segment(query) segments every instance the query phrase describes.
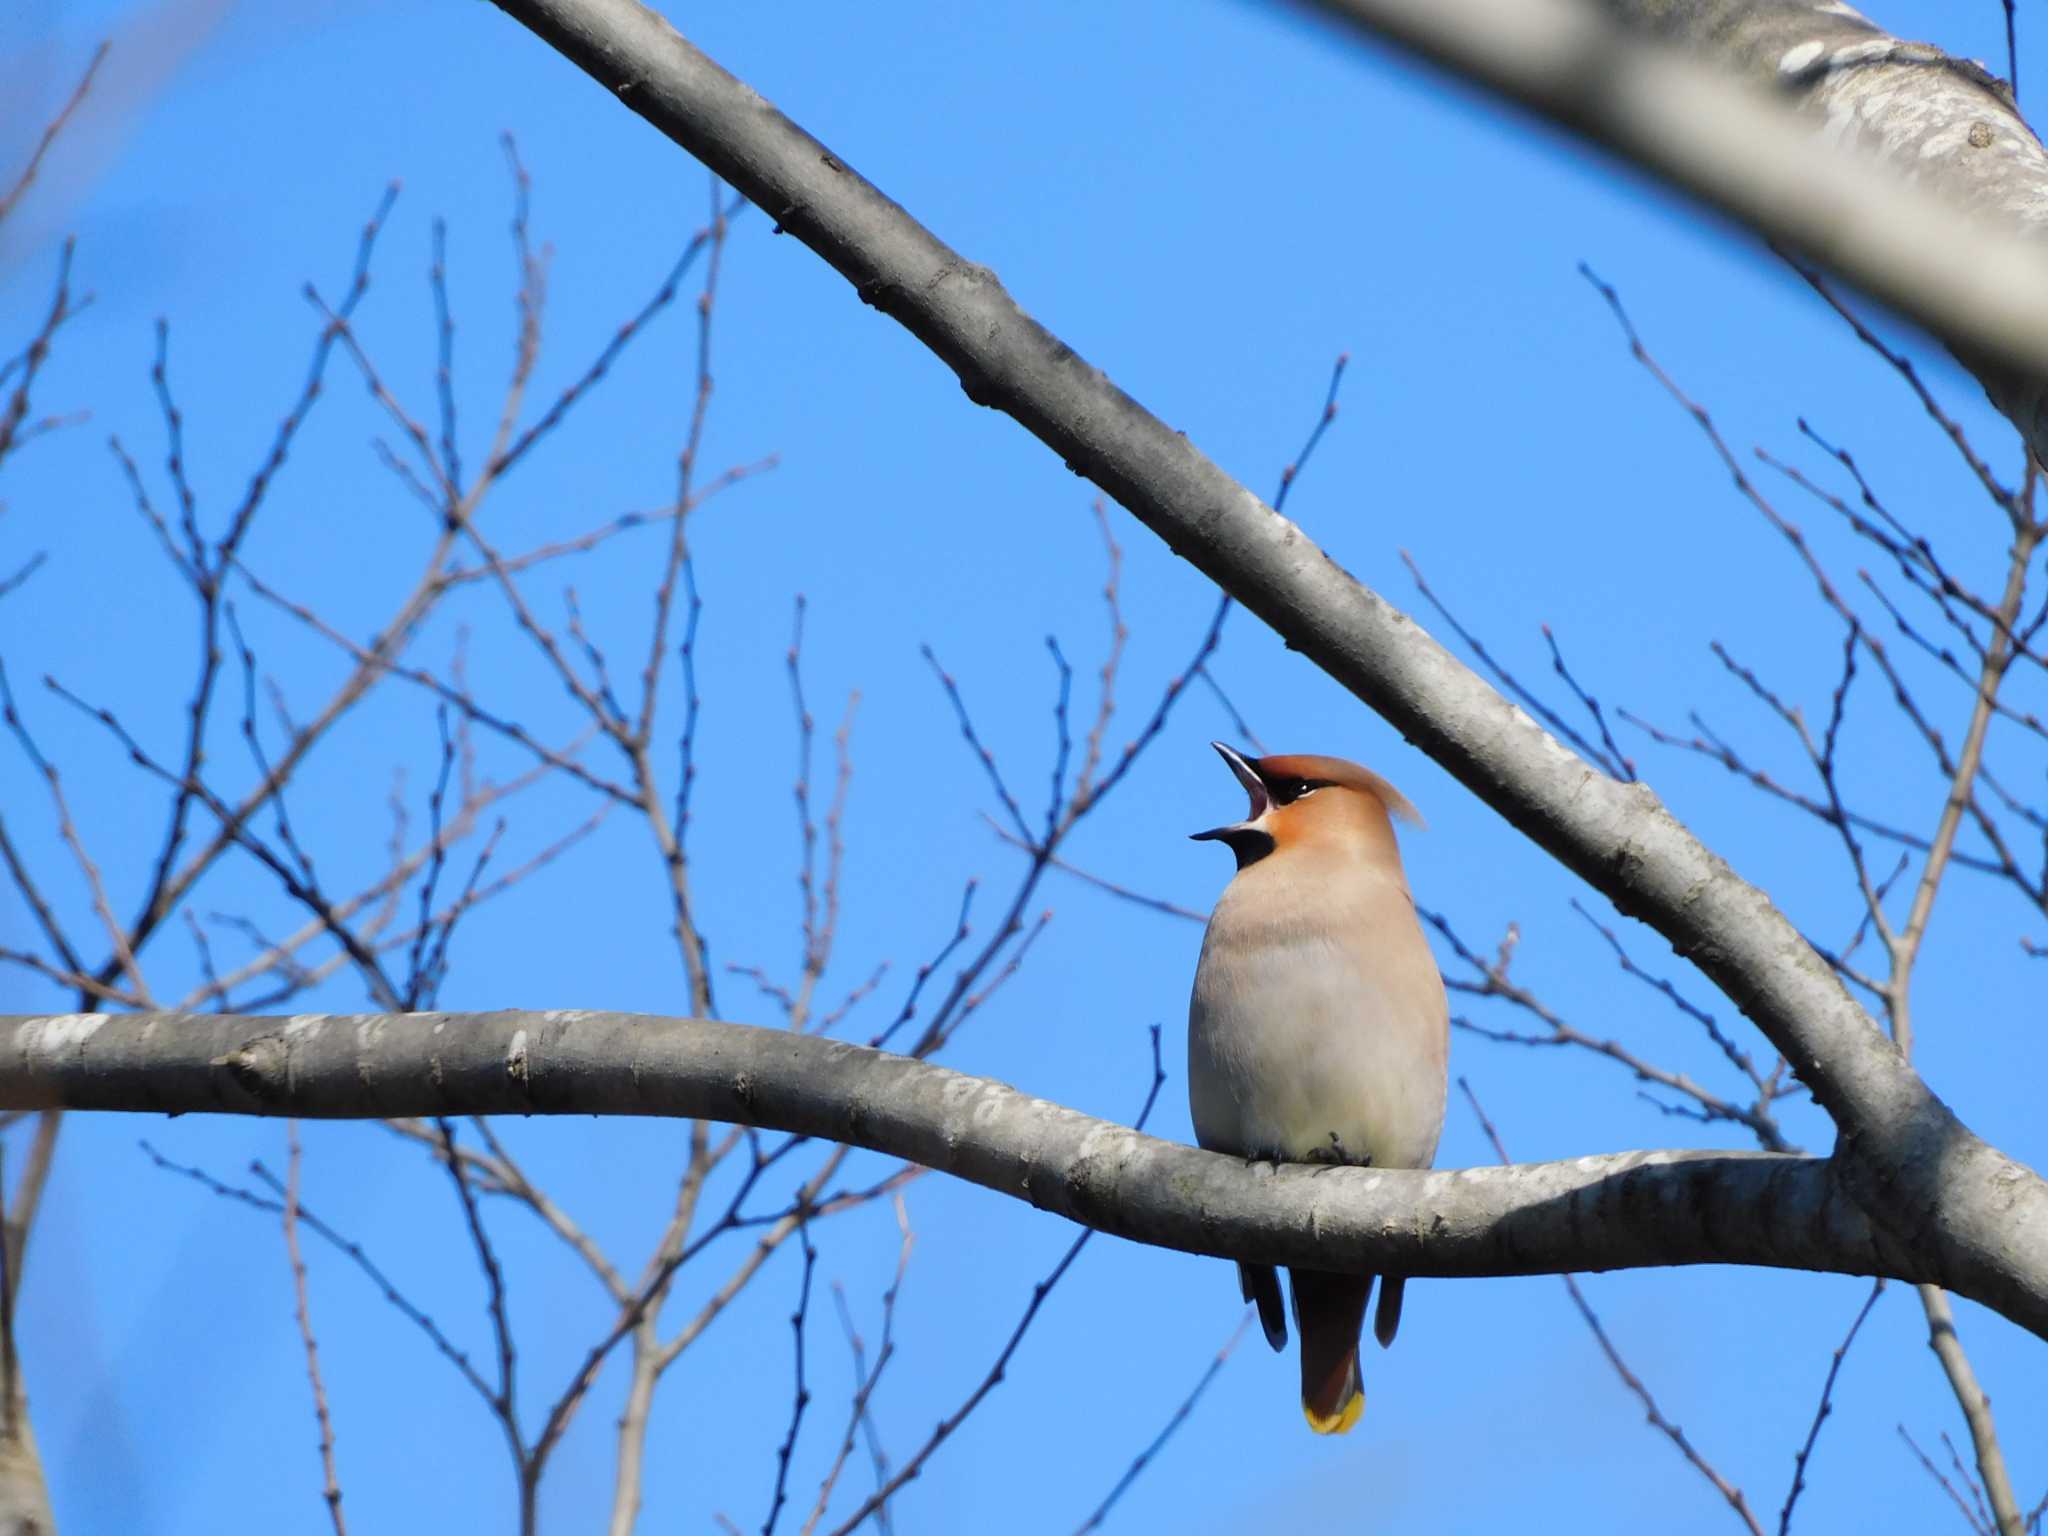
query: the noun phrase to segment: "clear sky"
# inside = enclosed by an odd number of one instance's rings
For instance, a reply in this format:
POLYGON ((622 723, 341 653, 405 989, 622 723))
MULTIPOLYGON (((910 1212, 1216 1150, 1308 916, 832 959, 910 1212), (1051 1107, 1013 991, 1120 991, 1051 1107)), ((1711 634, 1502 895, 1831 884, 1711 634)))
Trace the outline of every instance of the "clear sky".
MULTIPOLYGON (((1795 743, 1716 660, 1720 641, 1789 700, 1824 711, 1840 653, 1840 627, 1694 427, 1631 358, 1579 261, 1616 286, 1657 355, 1742 455, 1754 445, 1845 492, 1840 468, 1798 435, 1800 416, 1854 452, 1885 502, 1988 587, 2007 532, 1949 446, 1897 381, 1786 270, 1748 241, 1553 135, 1279 8, 1204 2, 705 6, 674 15, 688 34, 970 258, 992 266, 1027 309, 1263 495, 1316 421, 1334 358, 1350 354, 1339 416, 1287 511, 1358 577, 1453 642, 1401 563, 1407 550, 1460 620, 1527 682, 1567 706, 1539 626, 1552 625, 1581 682, 1608 703, 1690 736, 1693 711, 1783 781, 1808 785, 1795 743)), ((373 263, 358 334, 395 392, 435 431, 433 223, 445 219, 465 460, 483 458, 510 363, 509 130, 532 177, 532 227, 553 248, 530 421, 657 287, 708 206, 705 174, 491 7, 461 0, 425 6, 23 0, 0 19, 0 168, 16 166, 96 44, 115 44, 91 103, 0 236, 0 354, 12 354, 48 305, 61 240, 95 300, 59 340, 38 410, 91 412, 0 471, 0 567, 48 562, 0 611, 0 656, 124 912, 162 835, 163 797, 92 722, 45 690, 45 673, 174 755, 196 665, 191 595, 173 577, 108 448, 131 448, 158 506, 173 507, 150 359, 168 317, 169 358, 200 522, 218 534, 303 379, 319 318, 300 294, 343 292, 363 221, 402 182, 373 263)), ((860 696, 832 997, 891 962, 845 1033, 865 1039, 897 1008, 974 876, 984 937, 1022 863, 981 814, 998 807, 918 647, 929 642, 1028 808, 1041 806, 1053 754, 1056 635, 1075 668, 1076 712, 1091 713, 1106 618, 1091 489, 1007 419, 972 407, 944 367, 753 210, 734 225, 717 298, 707 472, 775 457, 691 524, 704 605, 694 847, 698 904, 720 968, 728 962, 793 975, 797 848, 785 664, 794 600, 808 599, 805 686, 822 726, 860 696)), ((74 1118, 65 1131, 29 1259, 22 1328, 35 1420, 64 1536, 326 1528, 302 1356, 275 1222, 155 1168, 137 1138, 234 1182, 285 1148, 276 1123, 74 1118)), ((1252 1338, 1114 1513, 1124 1530, 1236 1532, 1734 1529, 1729 1511, 1619 1385, 1555 1279, 1418 1283, 1397 1349, 1367 1358, 1369 1409, 1356 1433, 1310 1437, 1296 1409, 1293 1361, 1252 1338)), ((1093 1243, 1052 1294, 1006 1379, 899 1503, 897 1529, 1073 1529, 1172 1413, 1242 1314, 1228 1266, 1106 1240, 1093 1243)), ((1759 1041, 1647 930, 1622 920, 1256 622, 1236 615, 1213 668, 1273 747, 1359 758, 1424 810, 1406 843, 1417 898, 1487 950, 1520 925, 1515 975, 1578 1026, 1732 1093, 1740 1085, 1696 1027, 1615 965, 1574 896, 1751 1049, 1759 1041)), ((1586 1291, 1660 1405, 1771 1524, 1823 1378, 1867 1283, 1705 1268, 1589 1278, 1586 1291)), ((1200 928, 1056 875, 1033 901, 1054 914, 1020 972, 973 1018, 944 1059, 1099 1115, 1129 1118, 1144 1095, 1156 1023, 1172 1075, 1153 1125, 1188 1138, 1179 1041, 1200 928)), ((504 1448, 480 1402, 357 1271, 310 1249, 351 1520, 379 1532, 505 1529, 512 1508, 504 1448)), ((645 827, 623 814, 458 930, 441 1004, 683 1011, 688 1007, 645 827)), ((435 529, 372 440, 393 434, 346 357, 248 539, 249 568, 353 637, 367 636, 415 581, 435 529)), ((892 1455, 906 1456, 980 1381, 1071 1229, 1021 1205, 938 1177, 914 1183, 916 1244, 874 1417, 892 1455)), ((789 1316, 801 1278, 788 1248, 685 1358, 659 1398, 651 1431, 645 1530, 760 1529, 792 1394, 789 1316)), ((1935 1088, 1993 1142, 2039 1165, 2042 963, 2017 940, 2048 941, 2008 886, 1964 872, 1937 908, 1918 1004, 1920 1060, 1935 1088)), ((693 286, 488 503, 485 524, 505 550, 568 537, 669 497, 694 388, 693 286)), ((1956 1529, 1960 1518, 1897 1427, 1945 1461, 1943 1432, 1968 1444, 1912 1294, 1893 1288, 1845 1368, 1795 1529, 1956 1529)), ((373 1125, 307 1129, 306 1201, 359 1243, 467 1349, 489 1351, 481 1281, 445 1177, 373 1125)), ((1239 792, 1204 744, 1232 726, 1204 689, 1183 701, 1070 856, 1102 877, 1192 909, 1213 899, 1228 859, 1183 834, 1235 814, 1239 792)), ((382 869, 395 769, 417 835, 436 766, 432 701, 394 682, 343 725, 300 780, 289 809, 324 878, 352 890, 382 869)), ((1583 1053, 1453 1041, 1512 1151, 1530 1160, 1651 1145, 1749 1146, 1658 1108, 1625 1072, 1583 1053)), ((1620 725, 1621 743, 1675 809, 1818 938, 1848 936, 1860 911, 1839 845, 1823 827, 1620 725)), ((673 1196, 677 1133, 654 1123, 525 1123, 503 1128, 549 1190, 635 1271, 673 1196)), ((846 1346, 822 1287, 838 1281, 873 1342, 897 1232, 885 1208, 823 1225, 809 1324, 815 1401, 791 1473, 799 1519, 844 1425, 846 1346)), ((537 1413, 604 1324, 601 1297, 527 1215, 488 1213, 509 1269, 528 1413, 537 1413)), ((1129 637, 1112 750, 1193 651, 1214 591, 1119 510, 1129 637)), ((413 658, 445 672, 464 637, 477 696, 551 741, 575 732, 575 713, 499 600, 477 587, 424 629, 413 658)), ((574 584, 586 625, 612 657, 634 658, 663 544, 657 530, 536 573, 525 587, 551 625, 574 584)), ((2048 1482, 2040 1342, 1966 1302, 1959 1327, 1994 1400, 2024 1503, 2048 1482)), ((1864 680, 1846 779, 1870 814, 1931 827, 1945 786, 1878 686, 1864 680)), ((614 1369, 578 1421, 545 1485, 547 1529, 599 1528, 612 1477, 614 1369)), ((0 742, 0 801, 70 926, 96 956, 90 895, 57 840, 41 780, 0 742)), ((302 920, 249 860, 231 860, 192 901, 227 967, 302 920)), ((344 669, 333 649, 238 585, 237 611, 295 713, 314 710, 344 669)), ((1891 0, 1877 19, 2003 67, 2002 13, 1993 1, 1891 0)), ((548 846, 596 808, 566 781, 518 798, 496 868, 548 846)), ((1928 378, 2008 478, 2021 456, 1956 366, 1916 341, 1928 378)), ((1872 558, 1819 503, 1772 482, 1873 624, 1857 580, 1872 558)), ((164 932, 144 958, 155 992, 176 998, 199 978, 188 933, 164 932)), ((2040 803, 2040 741, 2001 726, 1994 764, 2040 803)), ((1968 694, 1907 658, 1920 699, 1952 741, 1968 694)), ((1484 1162, 1491 1151, 1455 1092, 1440 1161, 1484 1162)), ((773 1006, 721 969, 719 1006, 731 1018, 772 1022, 773 1006)), ((43 1008, 64 994, 0 968, 0 1007, 43 1008)), ((252 772, 225 710, 211 753, 222 784, 252 772)), ((750 1240, 729 1238, 683 1289, 708 1295, 750 1240)), ((506 742, 478 740, 479 771, 503 780, 529 761, 506 742)), ((1788 1134, 1818 1152, 1829 1127, 1810 1105, 1784 1106, 1788 1134)), ((31 941, 22 901, 0 890, 0 943, 31 941)), ((344 972, 304 1005, 365 1003, 344 972)), ((2022 104, 2048 53, 2022 53, 2022 104)))

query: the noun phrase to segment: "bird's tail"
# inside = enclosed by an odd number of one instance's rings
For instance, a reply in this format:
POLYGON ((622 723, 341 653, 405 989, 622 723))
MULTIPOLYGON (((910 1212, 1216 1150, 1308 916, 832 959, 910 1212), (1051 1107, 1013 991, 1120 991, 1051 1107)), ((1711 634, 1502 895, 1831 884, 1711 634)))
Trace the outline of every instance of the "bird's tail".
POLYGON ((1358 1360, 1359 1340, 1373 1285, 1372 1276, 1343 1276, 1302 1269, 1289 1270, 1296 1323, 1301 1343, 1302 1408, 1312 1430, 1319 1434, 1345 1433, 1355 1425, 1365 1407, 1358 1360))
POLYGON ((1405 1288, 1405 1276, 1388 1276, 1383 1279, 1374 1320, 1375 1337, 1383 1348, 1390 1346, 1394 1339, 1400 1322, 1405 1288))
POLYGON ((1278 1351, 1284 1349, 1287 1338, 1284 1308, 1277 1270, 1271 1266, 1239 1263, 1238 1270, 1243 1299, 1256 1305, 1264 1336, 1272 1349, 1278 1351))

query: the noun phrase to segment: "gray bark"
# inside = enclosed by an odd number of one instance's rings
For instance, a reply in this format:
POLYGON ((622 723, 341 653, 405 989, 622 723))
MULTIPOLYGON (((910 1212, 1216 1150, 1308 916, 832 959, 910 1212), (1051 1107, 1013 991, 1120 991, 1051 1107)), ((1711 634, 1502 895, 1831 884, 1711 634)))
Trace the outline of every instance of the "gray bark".
MULTIPOLYGON (((1928 44, 1901 40, 1834 0, 1600 0, 1612 12, 1699 57, 1785 95, 1803 114, 1822 122, 1827 139, 1872 154, 1909 182, 1925 185, 1959 210, 2022 232, 2034 242, 2048 235, 2048 149, 2021 118, 2008 85, 1975 61, 1957 59, 1928 44)), ((1961 342, 1958 355, 1978 374, 1995 405, 2014 422, 2039 457, 2048 458, 2048 395, 2041 370, 2016 369, 1961 342)), ((1940 231, 1960 245, 1958 267, 1967 273, 1970 257, 1963 230, 1940 231)))
POLYGON ((2007 88, 1980 65, 1889 34, 1835 0, 1312 0, 1314 8, 1502 94, 1860 285, 1947 341, 2040 458, 2048 458, 2048 250, 2048 152, 2017 113, 2007 88))
POLYGON ((2046 1335, 2048 1312, 2017 1291, 1975 1292, 1935 1244, 1897 1241, 1869 1221, 1826 1160, 1765 1153, 1628 1152, 1550 1163, 1444 1171, 1272 1168, 1167 1142, 1039 1100, 1005 1085, 906 1057, 787 1031, 708 1021, 580 1011, 466 1014, 245 1016, 155 1014, 0 1017, 0 1109, 54 1108, 346 1118, 534 1114, 695 1116, 830 1139, 920 1163, 1122 1238, 1223 1258, 1434 1276, 1481 1276, 1725 1262, 1941 1282, 1980 1299, 2046 1335))
POLYGON ((634 0, 497 0, 651 123, 725 177, 950 365, 970 398, 1011 415, 1500 812, 1627 913, 1655 927, 1756 1023, 1836 1122, 1838 1176, 1894 1241, 1935 1254, 1951 1288, 1986 1299, 2013 1318, 2048 1318, 2048 1187, 2032 1170, 1975 1137, 1921 1081, 1785 916, 1679 822, 1646 785, 1616 783, 1588 766, 1393 607, 1337 566, 1294 524, 1274 512, 1017 306, 993 274, 952 251, 845 163, 634 0))
POLYGON ((5 1404, 5 1422, 0 1424, 0 1536, 55 1536, 57 1529, 35 1440, 28 1418, 26 1396, 16 1387, 5 1404))
POLYGON ((7 1288, 0 1317, 0 1536, 55 1536, 56 1527, 44 1473, 29 1414, 26 1389, 15 1344, 13 1300, 20 1272, 18 1251, 7 1256, 11 1272, 0 1280, 7 1288))

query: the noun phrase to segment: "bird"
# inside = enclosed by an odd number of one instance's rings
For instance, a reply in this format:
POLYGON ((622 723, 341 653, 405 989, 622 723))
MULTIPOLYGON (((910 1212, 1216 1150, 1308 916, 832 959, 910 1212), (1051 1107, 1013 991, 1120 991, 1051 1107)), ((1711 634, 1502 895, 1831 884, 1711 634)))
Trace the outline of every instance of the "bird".
MULTIPOLYGON (((1416 917, 1392 823, 1423 824, 1411 803, 1381 776, 1339 757, 1288 754, 1248 758, 1218 741, 1212 744, 1250 797, 1248 815, 1239 822, 1192 835, 1229 846, 1238 866, 1208 919, 1190 1001, 1187 1080, 1193 1126, 1200 1147, 1253 1160, 1422 1169, 1433 1162, 1444 1120, 1449 1013, 1442 979, 1416 917)), ((1289 1278, 1300 1348, 1302 1410, 1317 1434, 1345 1433, 1356 1424, 1365 1406, 1357 1351, 1375 1277, 1291 1266, 1289 1278)), ((1273 1349, 1284 1350, 1288 1332, 1274 1266, 1239 1263, 1240 1286, 1273 1349)), ((1382 1282, 1373 1331, 1381 1346, 1391 1345, 1400 1319, 1406 1280, 1388 1275, 1382 1282)))

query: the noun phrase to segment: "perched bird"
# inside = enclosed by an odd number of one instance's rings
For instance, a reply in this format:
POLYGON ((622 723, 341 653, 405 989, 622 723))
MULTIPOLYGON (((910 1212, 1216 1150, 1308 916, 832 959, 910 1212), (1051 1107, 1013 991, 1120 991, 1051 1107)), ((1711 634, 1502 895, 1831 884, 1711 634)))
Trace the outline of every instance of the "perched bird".
MULTIPOLYGON (((1249 813, 1241 822, 1194 835, 1228 844, 1238 863, 1208 922, 1190 1004, 1188 1083, 1194 1129, 1201 1147, 1254 1160, 1420 1168, 1433 1161, 1444 1117, 1448 1026, 1445 987, 1416 919, 1391 820, 1421 821, 1411 804, 1384 779, 1348 761, 1311 754, 1246 758, 1220 742, 1213 744, 1250 796, 1249 813)), ((1364 1409, 1357 1348, 1375 1277, 1296 1268, 1289 1275, 1301 1351, 1302 1406, 1311 1428, 1321 1435, 1348 1431, 1364 1409)), ((1240 1264, 1240 1283, 1275 1351, 1287 1342, 1277 1272, 1272 1266, 1240 1264)), ((1381 1290, 1374 1331, 1383 1347, 1392 1341, 1400 1318, 1404 1278, 1390 1275, 1381 1290)))

